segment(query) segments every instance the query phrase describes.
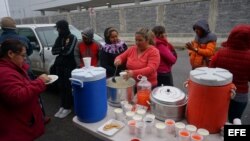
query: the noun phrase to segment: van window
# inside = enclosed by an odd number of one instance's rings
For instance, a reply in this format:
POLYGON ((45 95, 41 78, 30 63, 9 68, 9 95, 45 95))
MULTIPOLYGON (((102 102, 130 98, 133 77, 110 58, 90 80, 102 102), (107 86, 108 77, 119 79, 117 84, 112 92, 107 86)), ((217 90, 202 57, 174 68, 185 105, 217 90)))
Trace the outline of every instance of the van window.
POLYGON ((30 41, 30 43, 35 47, 32 49, 38 49, 39 50, 40 49, 39 44, 35 35, 33 31, 31 30, 33 29, 27 28, 20 28, 20 27, 16 29, 17 34, 19 34, 19 35, 27 37, 30 41))
MULTIPOLYGON (((55 41, 58 36, 58 33, 55 27, 53 26, 47 26, 45 27, 39 27, 35 29, 39 37, 40 38, 43 45, 43 46, 48 47, 52 47, 54 45, 55 41)), ((71 33, 76 36, 78 40, 81 40, 81 35, 80 31, 73 27, 74 26, 69 26, 70 30, 71 33)))
POLYGON ((42 45, 45 47, 52 47, 55 41, 58 36, 58 32, 56 30, 53 26, 48 26, 46 27, 39 27, 35 29, 38 35, 41 40, 42 45))
POLYGON ((16 32, 20 35, 25 36, 31 41, 29 42, 36 42, 37 44, 37 40, 34 33, 31 29, 27 28, 17 28, 16 32))

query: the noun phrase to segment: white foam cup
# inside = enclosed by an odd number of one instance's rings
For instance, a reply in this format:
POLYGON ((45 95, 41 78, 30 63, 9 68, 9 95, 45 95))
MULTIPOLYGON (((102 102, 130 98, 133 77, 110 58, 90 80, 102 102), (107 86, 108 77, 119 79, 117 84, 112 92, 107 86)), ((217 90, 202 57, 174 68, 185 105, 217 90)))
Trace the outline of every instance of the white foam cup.
POLYGON ((196 132, 197 128, 196 126, 189 124, 187 125, 186 126, 186 130, 188 130, 191 134, 196 132))
POLYGON ((115 110, 114 108, 115 118, 117 120, 122 121, 123 117, 123 110, 120 108, 116 108, 115 110))
POLYGON ((91 66, 91 57, 85 57, 83 58, 84 66, 88 68, 89 67, 91 66))
POLYGON ((161 138, 164 136, 166 127, 165 123, 157 123, 155 124, 157 135, 160 139, 161 138))
POLYGON ((197 133, 203 136, 203 141, 206 141, 209 135, 209 131, 203 128, 199 128, 197 131, 197 133))
POLYGON ((177 137, 179 132, 179 131, 185 129, 185 125, 186 126, 183 122, 176 122, 175 125, 175 133, 177 137))

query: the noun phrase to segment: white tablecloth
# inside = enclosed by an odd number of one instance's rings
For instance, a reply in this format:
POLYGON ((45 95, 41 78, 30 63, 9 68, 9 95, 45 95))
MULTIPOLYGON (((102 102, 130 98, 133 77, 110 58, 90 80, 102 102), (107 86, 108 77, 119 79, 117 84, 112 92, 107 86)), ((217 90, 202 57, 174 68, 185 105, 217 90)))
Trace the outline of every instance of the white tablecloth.
MULTIPOLYGON (((78 127, 86 132, 87 132, 102 140, 109 141, 129 141, 134 138, 137 138, 133 135, 130 135, 128 129, 128 127, 125 123, 125 127, 124 127, 117 132, 117 133, 112 136, 108 136, 101 133, 97 131, 97 129, 110 119, 114 119, 113 107, 109 106, 108 107, 108 112, 106 117, 102 120, 98 122, 94 123, 86 123, 80 122, 76 115, 73 119, 73 121, 77 127, 78 127)), ((157 137, 156 133, 156 129, 153 127, 154 128, 152 134, 144 134, 146 135, 142 138, 140 139, 143 141, 178 141, 178 140, 174 135, 170 135, 166 133, 163 138, 161 138, 157 137)), ((213 134, 209 135, 206 141, 223 141, 223 138, 218 134, 213 134)), ((157 120, 154 122, 163 122, 161 121, 157 120)))

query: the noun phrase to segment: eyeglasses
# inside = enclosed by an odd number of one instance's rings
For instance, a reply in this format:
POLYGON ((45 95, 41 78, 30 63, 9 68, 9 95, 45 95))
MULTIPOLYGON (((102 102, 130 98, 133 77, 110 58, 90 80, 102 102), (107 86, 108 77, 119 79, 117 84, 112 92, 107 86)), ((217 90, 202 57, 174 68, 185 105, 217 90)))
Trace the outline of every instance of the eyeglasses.
POLYGON ((20 56, 24 58, 28 57, 27 56, 26 54, 17 54, 20 56))

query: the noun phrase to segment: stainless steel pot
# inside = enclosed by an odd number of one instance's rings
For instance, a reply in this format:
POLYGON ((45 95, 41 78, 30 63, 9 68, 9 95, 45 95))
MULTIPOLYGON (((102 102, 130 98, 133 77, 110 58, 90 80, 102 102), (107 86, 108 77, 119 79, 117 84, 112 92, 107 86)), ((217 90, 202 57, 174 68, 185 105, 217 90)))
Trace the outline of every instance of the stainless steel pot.
POLYGON ((187 98, 186 94, 179 89, 175 87, 167 86, 162 86, 154 89, 150 97, 151 103, 150 105, 152 113, 155 114, 156 118, 163 121, 166 119, 172 119, 176 121, 178 121, 182 120, 185 114, 185 111, 187 102, 187 98))
POLYGON ((116 107, 121 107, 121 106, 120 102, 124 100, 129 101, 127 102, 132 102, 134 95, 134 87, 136 83, 134 79, 132 78, 125 80, 121 77, 115 77, 116 82, 114 82, 113 83, 112 78, 107 79, 107 91, 108 101, 109 105, 116 107))

